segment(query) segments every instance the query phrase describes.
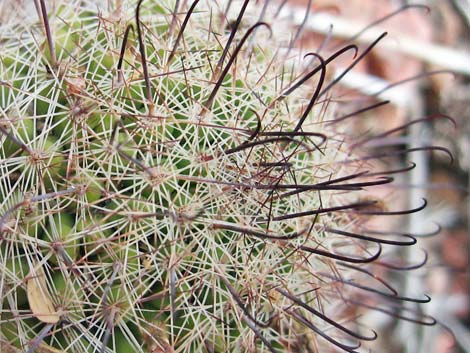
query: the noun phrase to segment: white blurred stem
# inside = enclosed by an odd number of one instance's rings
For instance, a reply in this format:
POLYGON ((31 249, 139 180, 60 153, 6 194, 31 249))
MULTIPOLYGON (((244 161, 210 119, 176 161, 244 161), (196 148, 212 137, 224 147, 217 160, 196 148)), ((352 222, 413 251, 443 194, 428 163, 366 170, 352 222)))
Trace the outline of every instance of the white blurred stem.
MULTIPOLYGON (((461 74, 470 75, 470 66, 469 53, 415 39, 409 36, 401 34, 391 33, 385 39, 381 41, 380 47, 412 56, 423 61, 461 74)), ((334 37, 347 39, 366 28, 367 24, 358 22, 344 17, 323 13, 313 13, 305 23, 305 29, 320 33, 327 35, 331 32, 334 37)), ((302 25, 305 14, 305 9, 291 6, 285 6, 281 11, 280 15, 290 19, 295 25, 302 25)), ((380 36, 385 30, 377 26, 367 30, 354 40, 354 42, 370 44, 380 36)))
MULTIPOLYGON (((422 352, 423 342, 423 332, 418 325, 404 321, 399 324, 397 332, 402 343, 404 342, 406 353, 412 353, 422 352)), ((414 185, 427 185, 429 177, 429 169, 427 155, 426 151, 421 151, 412 154, 412 160, 416 163, 416 167, 410 172, 410 182, 414 185)), ((411 147, 423 147, 429 139, 429 130, 426 125, 418 124, 410 126, 409 137, 411 143, 411 147)), ((403 294, 411 297, 419 295, 422 291, 423 285, 423 280, 417 273, 413 273, 406 277, 403 290, 403 294)), ((422 212, 419 212, 410 214, 408 226, 410 234, 421 233, 426 228, 430 221, 426 219, 426 214, 422 212)), ((423 103, 418 92, 414 91, 412 103, 409 107, 410 117, 423 116, 424 113, 423 103)), ((416 207, 422 199, 426 197, 426 188, 415 187, 409 190, 409 199, 408 201, 410 208, 416 207)), ((419 261, 423 256, 422 252, 418 246, 406 248, 405 259, 411 263, 419 261)), ((427 338, 432 340, 432 337, 427 338)))

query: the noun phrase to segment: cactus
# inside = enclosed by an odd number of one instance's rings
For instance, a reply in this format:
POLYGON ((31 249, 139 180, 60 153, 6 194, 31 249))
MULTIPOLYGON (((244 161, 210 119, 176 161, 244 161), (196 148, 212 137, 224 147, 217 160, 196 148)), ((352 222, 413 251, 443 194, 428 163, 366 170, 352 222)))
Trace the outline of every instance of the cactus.
MULTIPOLYGON (((318 352, 326 346, 354 353, 362 342, 376 339, 376 333, 355 320, 356 308, 369 308, 430 325, 432 318, 394 314, 398 301, 426 302, 428 298, 405 298, 375 274, 378 266, 388 266, 385 260, 378 261, 384 246, 410 246, 416 242, 414 236, 366 229, 372 216, 404 214, 420 210, 389 211, 366 190, 394 181, 390 174, 407 171, 376 170, 381 155, 364 154, 349 133, 349 119, 338 117, 330 97, 337 80, 328 76, 328 66, 337 56, 351 57, 351 68, 376 46, 380 38, 358 54, 358 47, 349 44, 326 59, 314 52, 303 59, 282 51, 289 38, 258 18, 259 14, 249 2, 208 1, 110 2, 108 7, 82 0, 47 2, 35 1, 38 17, 9 21, 0 28, 0 169, 0 235, 1 297, 0 339, 2 352, 318 352), (372 308, 364 294, 381 304, 372 308)), ((268 6, 266 18, 274 18, 274 13, 268 6)))

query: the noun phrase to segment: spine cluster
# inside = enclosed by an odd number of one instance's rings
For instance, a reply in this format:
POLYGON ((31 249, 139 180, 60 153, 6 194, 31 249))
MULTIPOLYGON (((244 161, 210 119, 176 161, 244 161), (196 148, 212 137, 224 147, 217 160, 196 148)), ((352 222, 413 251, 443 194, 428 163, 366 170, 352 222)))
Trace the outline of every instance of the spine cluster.
POLYGON ((347 130, 350 115, 337 116, 331 96, 341 77, 333 79, 328 67, 337 57, 350 58, 350 70, 382 39, 362 49, 350 44, 325 57, 313 52, 299 59, 276 29, 275 11, 268 9, 263 19, 248 1, 207 1, 111 2, 108 9, 87 1, 36 2, 37 17, 21 23, 8 22, 0 28, 0 345, 2 352, 188 352, 319 352, 327 346, 354 353, 363 342, 376 339, 376 334, 357 322, 358 309, 369 308, 424 324, 433 324, 433 320, 405 310, 400 301, 427 302, 428 298, 406 298, 374 273, 382 267, 399 268, 382 258, 396 246, 411 246, 417 242, 413 235, 367 228, 371 216, 398 216, 421 210, 388 210, 381 200, 372 199, 369 189, 393 182, 393 175, 413 168, 375 170, 382 154, 363 154, 347 130))

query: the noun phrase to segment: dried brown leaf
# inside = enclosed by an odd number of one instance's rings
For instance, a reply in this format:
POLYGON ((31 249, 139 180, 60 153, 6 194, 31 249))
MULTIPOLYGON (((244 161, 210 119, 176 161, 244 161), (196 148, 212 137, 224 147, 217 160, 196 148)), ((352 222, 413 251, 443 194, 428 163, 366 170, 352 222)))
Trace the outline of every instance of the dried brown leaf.
POLYGON ((50 293, 47 287, 45 274, 42 265, 38 264, 31 272, 28 280, 27 281, 27 296, 30 308, 34 316, 39 320, 45 323, 55 324, 60 320, 60 316, 56 311, 52 301, 50 293))

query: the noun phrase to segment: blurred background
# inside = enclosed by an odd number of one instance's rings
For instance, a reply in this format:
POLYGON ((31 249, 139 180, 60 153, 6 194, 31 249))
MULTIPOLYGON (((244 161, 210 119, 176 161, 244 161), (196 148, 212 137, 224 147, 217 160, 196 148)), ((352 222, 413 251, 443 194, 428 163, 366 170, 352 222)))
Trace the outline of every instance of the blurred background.
MULTIPOLYGON (((411 120, 442 113, 454 118, 457 127, 445 119, 437 119, 421 124, 412 125, 395 136, 398 141, 409 147, 437 145, 451 150, 456 161, 450 165, 446 155, 440 153, 418 152, 410 154, 408 159, 417 163, 417 167, 406 175, 399 183, 410 191, 406 193, 410 205, 423 196, 430 202, 425 211, 410 216, 407 229, 415 233, 424 233, 434 221, 443 227, 439 235, 419 240, 419 246, 429 254, 427 267, 411 274, 411 279, 402 284, 402 290, 408 293, 423 290, 432 297, 431 303, 424 305, 424 312, 433 316, 440 322, 436 326, 423 328, 416 325, 393 322, 372 315, 366 320, 376 320, 375 326, 382 328, 382 339, 372 348, 372 352, 409 353, 451 353, 470 352, 470 268, 469 264, 470 242, 469 213, 470 125, 470 0, 432 0, 426 1, 372 0, 289 0, 283 4, 282 14, 301 29, 298 50, 304 53, 320 49, 325 54, 352 40, 365 46, 371 43, 385 30, 390 34, 356 68, 341 81, 344 91, 354 92, 355 97, 362 95, 379 101, 389 99, 391 103, 374 111, 374 116, 365 127, 358 123, 358 128, 379 133, 402 125, 411 120), (412 77, 418 78, 376 94, 389 85, 412 77), (413 4, 426 5, 431 11, 421 7, 409 6, 413 4), (311 16, 305 20, 307 8, 311 16), (423 72, 433 72, 422 77, 423 72)), ((412 250, 406 254, 409 259, 422 258, 421 250, 412 250)), ((335 63, 341 67, 341 61, 335 63)))

